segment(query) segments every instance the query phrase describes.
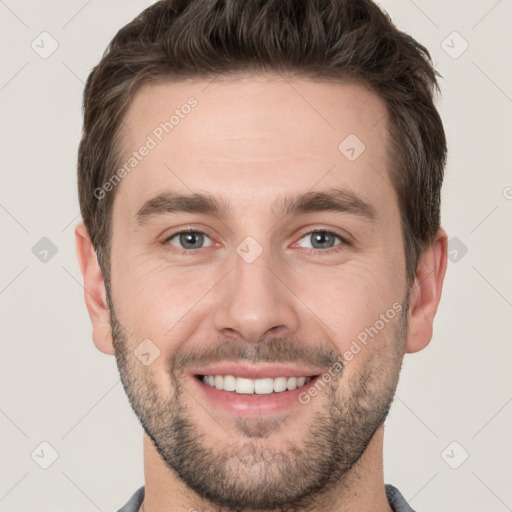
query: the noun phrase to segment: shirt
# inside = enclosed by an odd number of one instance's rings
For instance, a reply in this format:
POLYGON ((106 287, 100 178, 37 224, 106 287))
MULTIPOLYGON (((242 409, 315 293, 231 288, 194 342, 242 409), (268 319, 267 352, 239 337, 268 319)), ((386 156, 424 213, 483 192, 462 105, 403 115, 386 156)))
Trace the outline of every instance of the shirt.
MULTIPOLYGON (((408 504, 398 489, 387 483, 385 487, 386 496, 391 507, 394 512, 415 512, 408 504)), ((134 493, 130 499, 118 512, 138 512, 144 498, 145 486, 142 486, 134 493)))

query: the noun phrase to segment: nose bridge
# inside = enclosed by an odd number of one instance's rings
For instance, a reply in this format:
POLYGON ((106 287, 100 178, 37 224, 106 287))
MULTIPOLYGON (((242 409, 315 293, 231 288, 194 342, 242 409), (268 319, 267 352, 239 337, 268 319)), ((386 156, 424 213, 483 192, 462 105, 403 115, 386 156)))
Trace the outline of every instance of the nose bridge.
POLYGON ((218 331, 235 331, 247 341, 257 342, 267 331, 272 329, 284 331, 289 335, 298 329, 298 318, 293 299, 293 295, 281 280, 279 276, 280 265, 268 247, 264 249, 253 237, 247 237, 236 249, 233 259, 233 268, 224 284, 219 303, 215 315, 215 325, 218 331))

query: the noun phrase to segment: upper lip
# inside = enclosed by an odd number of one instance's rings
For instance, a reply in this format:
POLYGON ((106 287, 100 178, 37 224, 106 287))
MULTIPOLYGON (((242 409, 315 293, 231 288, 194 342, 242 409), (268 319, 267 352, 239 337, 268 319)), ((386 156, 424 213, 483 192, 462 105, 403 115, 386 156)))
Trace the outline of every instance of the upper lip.
POLYGON ((251 364, 242 361, 238 363, 232 362, 225 362, 194 369, 190 373, 194 375, 231 375, 251 379, 286 377, 314 377, 322 372, 318 369, 272 363, 265 363, 251 364))

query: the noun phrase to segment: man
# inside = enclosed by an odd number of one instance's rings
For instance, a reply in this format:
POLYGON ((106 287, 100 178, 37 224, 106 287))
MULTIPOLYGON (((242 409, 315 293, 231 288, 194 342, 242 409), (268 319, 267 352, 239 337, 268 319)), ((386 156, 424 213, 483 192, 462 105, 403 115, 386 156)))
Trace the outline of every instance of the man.
POLYGON ((78 157, 78 185, 83 222, 76 227, 77 250, 96 348, 116 357, 124 389, 143 428, 145 483, 119 512, 283 510, 306 511, 412 511, 400 491, 383 480, 383 431, 405 353, 417 352, 429 344, 446 268, 447 233, 440 227, 440 194, 446 157, 445 133, 432 99, 438 83, 427 49, 399 30, 371 0, 186 0, 164 0, 151 6, 118 32, 87 81, 84 96, 84 129, 78 157))

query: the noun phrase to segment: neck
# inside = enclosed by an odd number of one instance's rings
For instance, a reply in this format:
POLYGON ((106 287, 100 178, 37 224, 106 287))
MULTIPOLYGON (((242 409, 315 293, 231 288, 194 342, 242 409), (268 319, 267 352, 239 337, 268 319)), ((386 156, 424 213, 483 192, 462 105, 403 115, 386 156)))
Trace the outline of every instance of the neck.
MULTIPOLYGON (((393 512, 386 498, 383 476, 383 434, 384 428, 382 425, 376 432, 363 455, 342 481, 317 495, 315 501, 306 508, 296 509, 296 512, 308 512, 321 509, 337 512, 393 512)), ((227 512, 203 499, 186 486, 171 469, 167 467, 149 437, 144 433, 143 447, 144 451, 145 497, 139 512, 160 512, 164 510, 172 510, 176 512, 188 512, 194 509, 204 512, 227 512)))

